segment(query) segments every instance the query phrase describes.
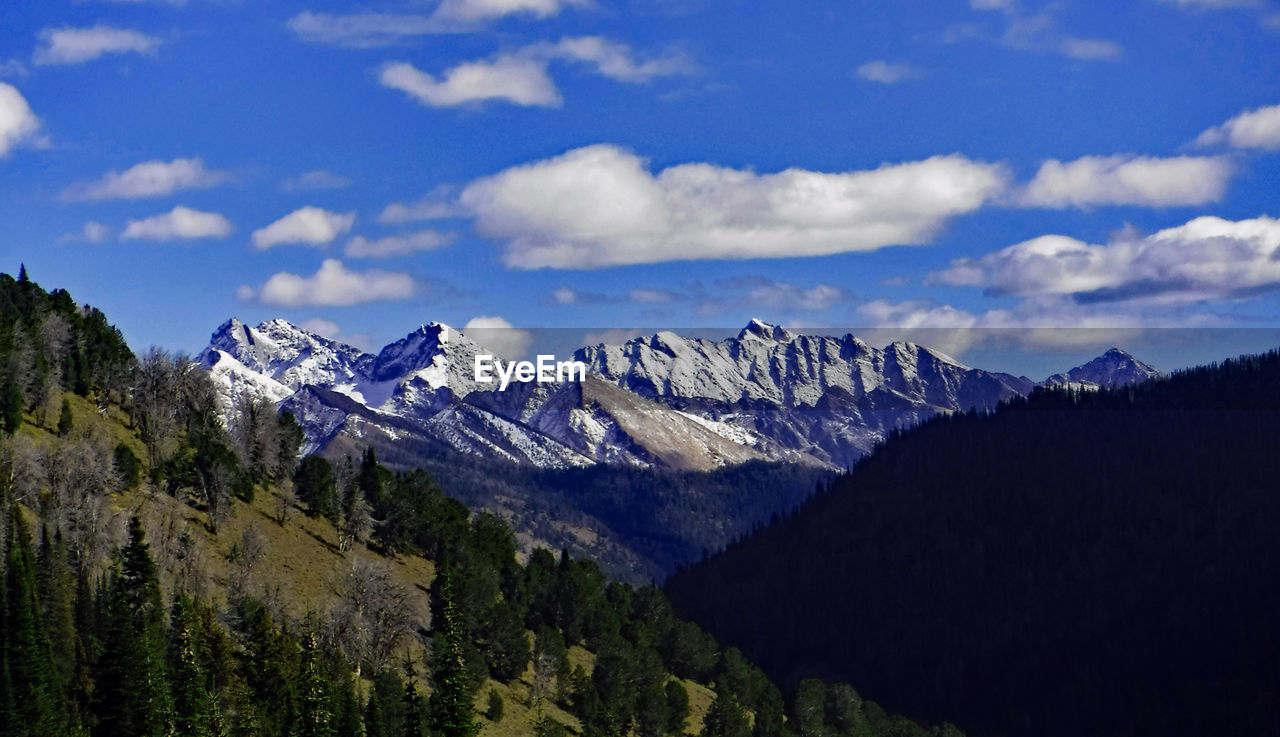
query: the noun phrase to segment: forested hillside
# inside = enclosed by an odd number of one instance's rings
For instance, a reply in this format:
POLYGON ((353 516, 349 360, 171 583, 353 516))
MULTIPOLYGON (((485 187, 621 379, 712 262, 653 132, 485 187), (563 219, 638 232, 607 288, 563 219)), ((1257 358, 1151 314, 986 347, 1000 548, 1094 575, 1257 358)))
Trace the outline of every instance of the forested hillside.
POLYGON ((926 717, 947 715, 981 735, 1255 735, 1280 733, 1280 455, 1280 352, 1190 370, 1141 385, 1103 391, 1041 391, 993 411, 940 417, 892 439, 795 514, 672 578, 666 587, 680 614, 702 624, 723 641, 739 646, 785 687, 808 675, 848 681, 895 708, 926 717))
POLYGON ((493 515, 471 512, 423 470, 391 472, 370 452, 334 463, 316 456, 297 457, 301 436, 291 417, 262 404, 243 404, 229 429, 218 420, 210 379, 194 362, 156 350, 136 359, 99 313, 77 306, 66 293, 46 293, 25 277, 0 277, 0 303, 16 306, 1 357, 15 401, 0 440, 0 547, 4 562, 0 608, 0 733, 7 736, 190 737, 506 737, 510 735, 777 737, 800 734, 959 736, 951 725, 927 729, 862 700, 851 686, 810 683, 791 701, 736 649, 723 647, 697 626, 677 618, 661 590, 610 581, 594 562, 540 549, 518 559, 513 530, 493 515))

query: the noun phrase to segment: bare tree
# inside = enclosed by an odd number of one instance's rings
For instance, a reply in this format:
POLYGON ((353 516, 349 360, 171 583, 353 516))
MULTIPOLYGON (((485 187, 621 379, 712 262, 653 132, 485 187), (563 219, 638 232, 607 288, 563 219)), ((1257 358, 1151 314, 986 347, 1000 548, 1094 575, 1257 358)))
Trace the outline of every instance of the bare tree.
POLYGON ((268 543, 267 537, 263 533, 256 523, 251 523, 242 530, 240 538, 232 547, 229 557, 233 570, 231 582, 234 591, 247 591, 253 579, 254 567, 265 556, 268 543))
POLYGON ((408 589, 395 583, 388 563, 357 557, 352 559, 335 587, 340 599, 330 618, 329 637, 354 661, 368 664, 377 669, 387 664, 401 641, 413 631, 416 615, 408 589))
POLYGON ((275 518, 277 523, 282 526, 287 522, 290 513, 297 503, 297 494, 291 479, 286 478, 278 481, 276 485, 275 508, 275 518))

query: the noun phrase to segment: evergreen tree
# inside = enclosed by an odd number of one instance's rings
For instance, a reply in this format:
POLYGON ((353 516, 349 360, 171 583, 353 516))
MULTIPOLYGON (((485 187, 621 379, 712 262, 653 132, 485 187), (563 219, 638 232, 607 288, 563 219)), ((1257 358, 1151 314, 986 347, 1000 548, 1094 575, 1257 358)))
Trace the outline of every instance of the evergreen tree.
POLYGON ((69 564, 66 545, 60 531, 52 532, 46 527, 43 533, 37 559, 37 585, 42 617, 51 647, 52 658, 65 694, 72 724, 78 724, 80 719, 79 710, 73 706, 78 688, 79 643, 75 619, 75 581, 69 564))
POLYGON ((185 737, 212 737, 216 734, 213 727, 217 719, 218 704, 210 690, 208 680, 202 668, 199 650, 199 624, 192 601, 184 594, 180 594, 175 600, 172 610, 171 619, 169 653, 169 664, 173 698, 173 726, 176 733, 185 737))
POLYGON ((307 505, 307 515, 313 517, 323 517, 336 520, 339 510, 337 495, 337 487, 332 466, 327 460, 317 455, 308 455, 303 459, 294 476, 294 487, 299 499, 307 505))
POLYGON ((435 596, 439 599, 441 618, 436 622, 433 652, 433 689, 430 699, 430 713, 433 732, 441 737, 475 737, 480 727, 474 704, 475 688, 465 663, 463 638, 457 608, 453 598, 453 571, 446 569, 438 576, 435 596))
POLYGON ((107 596, 105 641, 94 680, 96 684, 94 710, 99 723, 94 732, 94 737, 166 737, 171 731, 171 699, 165 664, 165 636, 161 598, 156 566, 150 555, 140 520, 135 515, 129 522, 129 541, 120 551, 107 596))
POLYGON ((314 632, 303 636, 298 688, 299 700, 298 717, 292 732, 292 737, 333 737, 329 684, 318 642, 314 632))
POLYGON ((21 425, 23 420, 23 410, 26 402, 24 394, 17 382, 11 381, 6 381, 0 393, 0 419, 3 425, 4 432, 9 435, 14 434, 21 425))
POLYGON ((0 517, 6 524, 3 589, 0 593, 0 701, 0 734, 15 737, 57 737, 70 731, 68 707, 45 629, 40 604, 37 598, 35 568, 29 532, 21 508, 14 504, 5 488, 0 517))
POLYGON ((431 716, 428 712, 428 708, 416 686, 416 671, 412 658, 407 657, 404 663, 405 676, 402 700, 403 718, 403 724, 400 734, 404 737, 426 737, 429 733, 429 724, 431 716))
POLYGON ((680 736, 685 735, 685 726, 690 713, 690 706, 688 692, 683 683, 673 678, 665 685, 665 692, 667 703, 667 722, 664 730, 669 734, 680 736))
POLYGON ((704 726, 700 737, 749 737, 751 733, 751 725, 748 713, 728 690, 718 687, 716 696, 704 717, 704 726))
POLYGON ((69 400, 65 398, 62 401, 59 419, 57 425, 57 435, 60 437, 66 437, 70 432, 73 426, 73 417, 69 400))

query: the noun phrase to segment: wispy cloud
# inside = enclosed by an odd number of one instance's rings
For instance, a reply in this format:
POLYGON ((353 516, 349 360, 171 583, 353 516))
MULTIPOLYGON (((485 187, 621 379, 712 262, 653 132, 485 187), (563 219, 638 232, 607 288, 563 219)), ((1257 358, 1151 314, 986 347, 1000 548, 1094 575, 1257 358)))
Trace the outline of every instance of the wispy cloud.
POLYGON ((682 164, 651 174, 642 158, 613 145, 596 145, 510 169, 474 182, 462 191, 461 202, 475 215, 478 232, 503 242, 505 263, 520 268, 584 268, 684 260, 814 256, 928 242, 951 217, 974 210, 1006 191, 1005 167, 953 155, 859 171, 832 173, 790 169, 771 175, 701 163, 682 164))
POLYGON ((237 291, 238 299, 279 307, 348 306, 383 301, 401 300, 413 296, 416 287, 413 278, 406 273, 372 270, 360 272, 347 269, 338 259, 326 259, 318 271, 309 277, 281 271, 273 275, 258 289, 243 284, 237 291))
POLYGON ((408 203, 395 202, 386 206, 378 216, 378 222, 389 224, 446 219, 462 216, 466 214, 456 202, 456 190, 451 187, 438 187, 419 200, 408 203))
POLYGON ((219 213, 204 212, 181 206, 177 206, 170 212, 128 222, 121 236, 122 240, 142 239, 155 241, 186 240, 227 237, 233 230, 232 222, 219 213))
POLYGON ((96 221, 87 221, 78 231, 66 234, 58 238, 58 243, 101 243, 110 237, 112 231, 111 227, 96 221))
POLYGON ((161 39, 135 30, 118 28, 102 25, 87 28, 66 27, 41 29, 38 36, 42 44, 35 51, 32 62, 38 65, 70 65, 88 62, 109 54, 133 53, 146 55, 154 54, 161 44, 161 39))
POLYGON ((168 162, 157 160, 142 162, 122 171, 111 171, 96 181, 72 186, 63 193, 63 198, 71 201, 150 198, 167 196, 180 191, 214 187, 229 181, 232 176, 227 172, 207 169, 201 158, 180 158, 168 162))
POLYGON ((285 180, 281 184, 281 189, 286 192, 337 189, 349 187, 353 182, 349 179, 324 170, 313 170, 285 180))
POLYGON ((355 212, 341 213, 331 212, 317 207, 307 206, 294 211, 264 227, 254 231, 251 237, 254 247, 262 251, 278 245, 291 244, 299 244, 311 246, 324 246, 350 230, 356 218, 355 212))
POLYGON ((862 79, 883 84, 893 84, 912 79, 917 79, 923 76, 923 70, 904 62, 889 62, 882 60, 872 60, 861 65, 855 70, 855 74, 862 79))
POLYGON ((454 238, 453 234, 429 229, 413 233, 389 236, 371 240, 359 235, 346 244, 344 254, 349 258, 388 258, 439 249, 447 246, 453 242, 454 238))
POLYGON ((290 18, 286 24, 301 40, 357 49, 393 46, 426 36, 467 31, 509 15, 523 15, 544 18, 556 15, 566 7, 591 7, 591 0, 445 0, 431 14, 365 12, 338 14, 304 11, 290 18))
MULTIPOLYGON (((974 10, 998 13, 1003 21, 1003 27, 993 39, 1008 47, 1020 50, 1059 54, 1082 61, 1115 61, 1123 57, 1123 47, 1117 42, 1105 39, 1079 37, 1062 31, 1056 16, 1063 6, 1057 3, 1049 3, 1034 11, 1026 10, 1018 0, 971 0, 970 5, 974 10)), ((981 38, 987 34, 980 25, 966 24, 951 28, 944 37, 952 42, 970 38, 981 38)))

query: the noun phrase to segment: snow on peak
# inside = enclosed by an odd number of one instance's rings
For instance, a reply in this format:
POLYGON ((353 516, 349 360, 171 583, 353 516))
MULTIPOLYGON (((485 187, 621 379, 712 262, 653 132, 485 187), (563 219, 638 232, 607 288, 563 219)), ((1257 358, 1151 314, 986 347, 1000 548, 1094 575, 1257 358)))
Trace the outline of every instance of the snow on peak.
POLYGON ((737 337, 739 341, 753 338, 766 341, 786 343, 794 340, 796 336, 784 327, 771 324, 754 317, 739 333, 737 337))

